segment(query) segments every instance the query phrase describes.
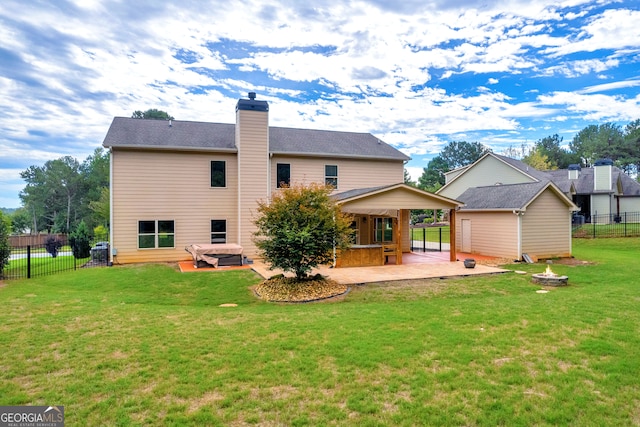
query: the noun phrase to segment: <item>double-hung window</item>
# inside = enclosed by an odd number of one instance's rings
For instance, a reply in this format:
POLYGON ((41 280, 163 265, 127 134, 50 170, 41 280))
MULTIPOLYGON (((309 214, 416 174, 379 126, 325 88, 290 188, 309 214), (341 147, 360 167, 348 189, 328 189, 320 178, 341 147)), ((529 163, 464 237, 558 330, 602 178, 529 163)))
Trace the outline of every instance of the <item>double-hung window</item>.
POLYGON ((210 165, 211 173, 211 187, 226 187, 226 161, 211 161, 211 167, 210 165))
POLYGON ((277 163, 276 168, 277 179, 276 188, 286 188, 290 186, 290 178, 291 168, 290 164, 277 163))
POLYGON ((175 224, 173 220, 144 220, 142 221, 138 221, 138 248, 141 249, 167 248, 171 248, 175 247, 175 224))
POLYGON ((329 185, 335 188, 338 188, 338 166, 336 165, 325 165, 325 181, 326 185, 329 185))
POLYGON ((226 232, 227 234, 226 225, 226 220, 211 220, 211 244, 220 243, 226 243, 227 239, 226 232))

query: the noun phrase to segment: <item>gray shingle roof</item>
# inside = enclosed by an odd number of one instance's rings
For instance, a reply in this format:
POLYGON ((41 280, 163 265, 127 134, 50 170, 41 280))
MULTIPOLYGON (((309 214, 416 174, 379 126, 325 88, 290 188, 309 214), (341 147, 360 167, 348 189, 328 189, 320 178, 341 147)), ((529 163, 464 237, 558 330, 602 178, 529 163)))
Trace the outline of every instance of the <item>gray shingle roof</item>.
POLYGON ((533 199, 538 194, 546 187, 551 184, 549 181, 540 182, 489 186, 483 187, 477 187, 469 188, 456 199, 466 204, 460 209, 464 210, 489 209, 503 210, 524 209, 533 199))
POLYGON ((622 185, 622 194, 625 196, 640 196, 640 184, 635 180, 619 169, 614 167, 614 169, 617 169, 622 185))
MULTIPOLYGON (((238 151, 235 145, 235 124, 227 124, 173 120, 170 127, 169 121, 136 119, 115 117, 103 143, 104 147, 165 149, 238 151)), ((403 161, 411 159, 398 150, 369 133, 361 133, 275 127, 269 127, 270 152, 276 154, 346 157, 351 158, 374 158, 403 161)))
POLYGON ((332 155, 350 157, 359 157, 404 160, 409 160, 409 157, 369 133, 359 133, 334 131, 270 127, 270 151, 275 154, 294 154, 317 155, 325 156, 332 155))
POLYGON ((236 150, 234 141, 235 135, 235 125, 231 124, 209 123, 204 122, 151 120, 115 117, 102 144, 106 147, 139 148, 174 149, 223 150, 236 150))
POLYGON ((507 163, 513 167, 534 178, 540 181, 547 181, 549 178, 546 173, 538 170, 534 168, 519 160, 511 158, 493 153, 492 154, 496 157, 502 160, 507 163))
MULTIPOLYGON (((565 193, 569 192, 570 185, 573 184, 577 194, 590 194, 594 193, 594 168, 582 168, 578 173, 578 179, 569 179, 568 169, 562 169, 545 172, 554 183, 565 193)), ((622 195, 627 196, 640 196, 640 184, 614 165, 611 169, 612 177, 612 185, 611 192, 618 193, 617 183, 619 179, 621 185, 622 195)))

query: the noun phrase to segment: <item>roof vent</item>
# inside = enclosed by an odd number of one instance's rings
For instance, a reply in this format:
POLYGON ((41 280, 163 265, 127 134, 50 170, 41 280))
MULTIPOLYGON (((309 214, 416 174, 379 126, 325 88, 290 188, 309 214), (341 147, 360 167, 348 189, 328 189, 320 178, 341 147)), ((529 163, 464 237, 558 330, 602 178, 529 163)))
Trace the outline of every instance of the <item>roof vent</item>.
POLYGON ((250 100, 255 100, 256 98, 256 93, 254 92, 250 92, 249 91, 248 96, 250 100))

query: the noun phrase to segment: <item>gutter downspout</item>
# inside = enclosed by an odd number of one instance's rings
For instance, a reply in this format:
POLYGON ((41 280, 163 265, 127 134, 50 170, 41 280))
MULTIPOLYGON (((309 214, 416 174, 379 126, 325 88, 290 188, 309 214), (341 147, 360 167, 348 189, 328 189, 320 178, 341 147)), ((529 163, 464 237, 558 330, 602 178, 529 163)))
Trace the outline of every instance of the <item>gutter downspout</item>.
POLYGON ((520 260, 522 259, 522 217, 524 214, 524 212, 519 210, 513 210, 513 214, 517 216, 517 259, 520 260))
POLYGON ((114 238, 113 234, 114 224, 114 217, 113 210, 114 212, 113 198, 114 194, 113 189, 113 149, 114 148, 110 147, 109 152, 110 161, 109 166, 109 201, 110 205, 109 222, 109 240, 110 244, 109 249, 109 260, 112 266, 113 265, 114 257, 113 253, 114 249, 114 238))

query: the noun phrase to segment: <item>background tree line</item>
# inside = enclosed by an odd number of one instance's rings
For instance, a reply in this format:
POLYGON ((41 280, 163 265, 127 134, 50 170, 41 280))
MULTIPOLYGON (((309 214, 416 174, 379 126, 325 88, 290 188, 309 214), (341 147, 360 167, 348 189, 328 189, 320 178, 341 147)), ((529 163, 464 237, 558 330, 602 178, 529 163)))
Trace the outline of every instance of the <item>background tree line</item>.
MULTIPOLYGON (((82 162, 70 156, 48 161, 42 166, 31 166, 20 173, 26 184, 20 195, 22 206, 4 217, 9 219, 11 232, 15 234, 29 232, 36 234, 41 232, 54 233, 71 233, 83 222, 90 231, 100 226, 108 230, 110 214, 109 175, 109 153, 100 147, 82 162)), ((156 109, 149 109, 145 111, 135 110, 131 117, 138 119, 172 120, 173 116, 164 111, 156 109)))
POLYGON ((81 163, 71 156, 67 156, 48 161, 42 166, 31 166, 20 174, 27 184, 19 194, 23 206, 12 214, 12 231, 19 234, 28 231, 34 234, 41 232, 54 233, 70 233, 83 220, 91 228, 101 225, 107 227, 109 220, 109 154, 102 148, 98 148, 81 163))
MULTIPOLYGON (((632 177, 638 178, 640 170, 640 119, 636 119, 623 127, 612 123, 597 125, 590 125, 578 132, 565 148, 562 137, 556 134, 540 139, 532 146, 510 147, 501 154, 518 159, 539 170, 565 169, 571 164, 578 164, 584 167, 591 167, 597 159, 606 158, 613 160, 615 165, 632 177)), ((429 191, 436 191, 445 184, 444 173, 472 163, 491 150, 479 142, 452 141, 442 151, 427 164, 417 183, 411 181, 410 176, 405 172, 405 182, 429 191)))

